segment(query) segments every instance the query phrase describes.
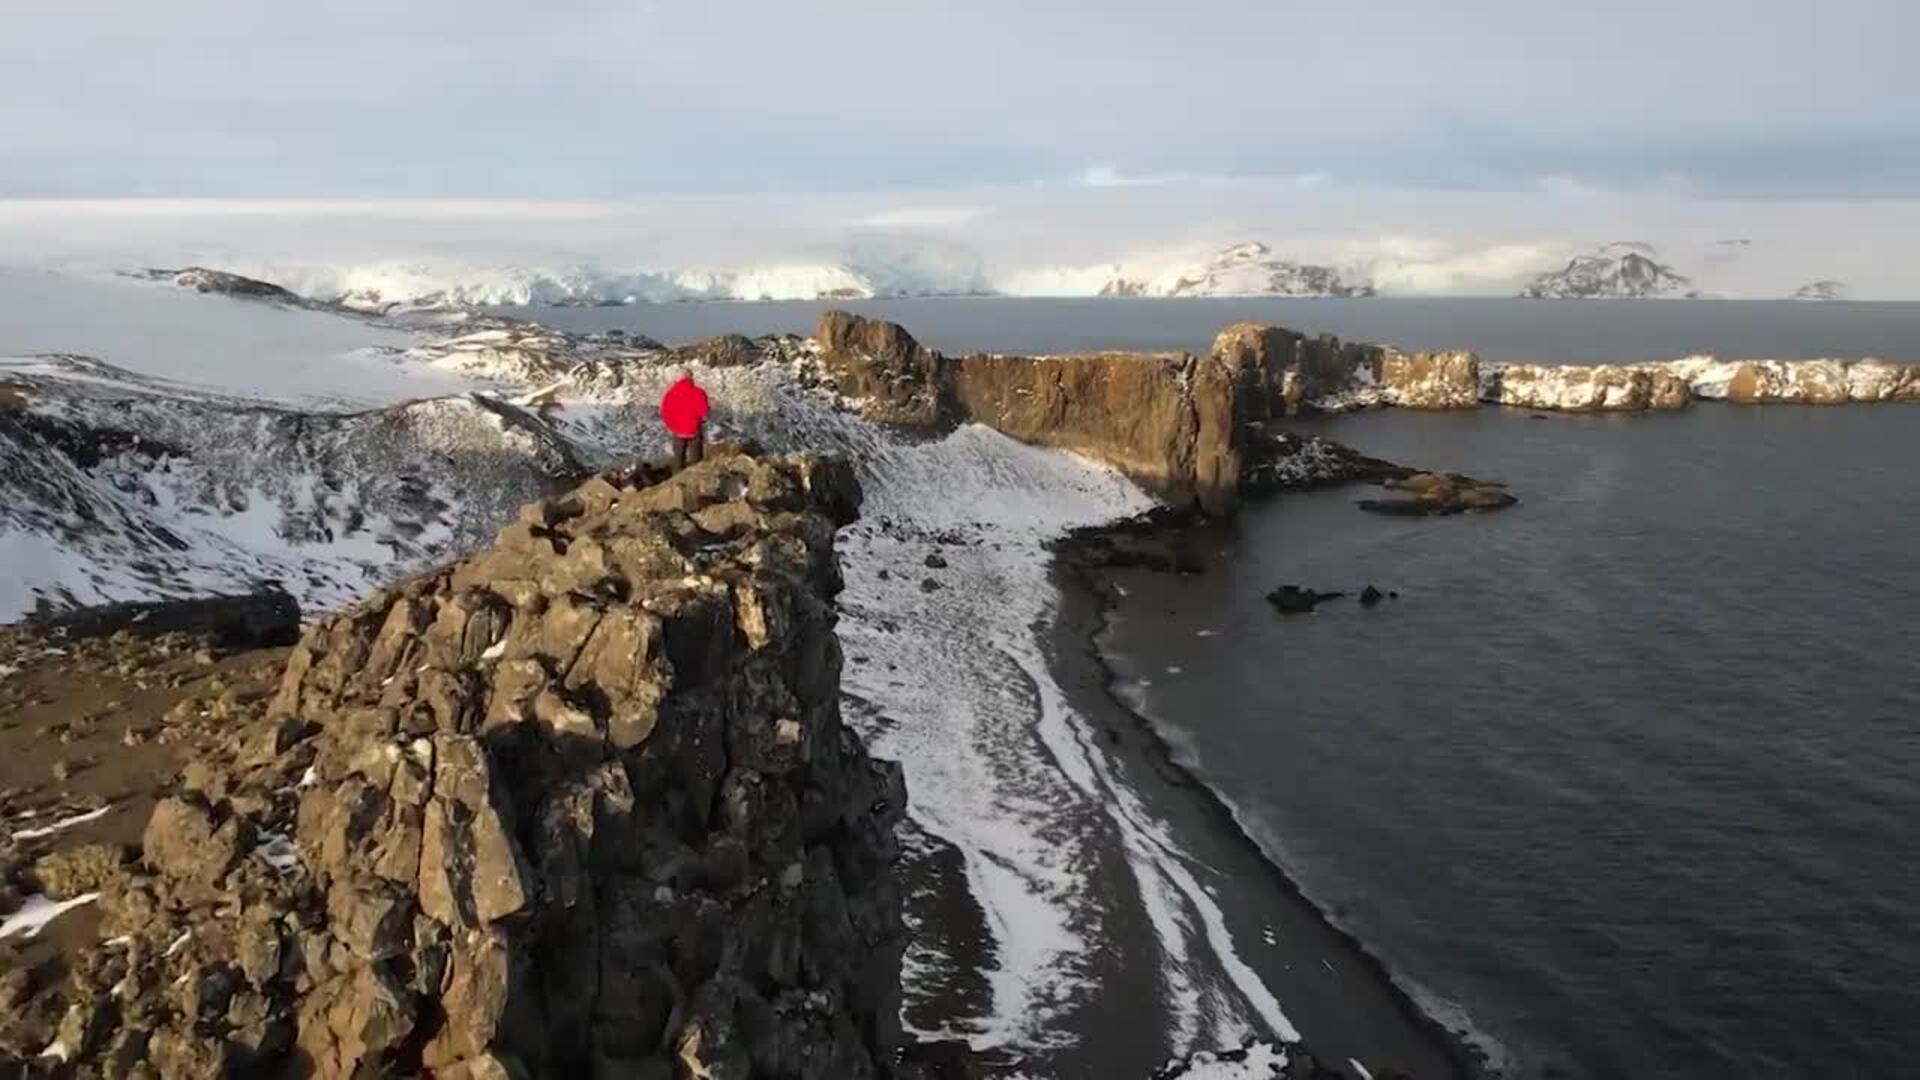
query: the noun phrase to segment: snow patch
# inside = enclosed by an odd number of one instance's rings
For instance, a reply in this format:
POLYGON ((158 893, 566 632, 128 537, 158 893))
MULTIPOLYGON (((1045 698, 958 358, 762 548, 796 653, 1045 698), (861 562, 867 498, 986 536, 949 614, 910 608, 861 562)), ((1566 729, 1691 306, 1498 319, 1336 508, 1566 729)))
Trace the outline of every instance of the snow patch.
POLYGON ((66 912, 93 902, 101 895, 97 892, 90 892, 66 900, 54 901, 41 894, 31 895, 24 899, 17 910, 0 922, 0 940, 19 935, 29 939, 36 937, 52 922, 66 912))
POLYGON ((13 835, 14 841, 23 841, 43 838, 76 826, 100 819, 112 811, 110 804, 97 809, 55 821, 45 826, 16 831, 13 835))

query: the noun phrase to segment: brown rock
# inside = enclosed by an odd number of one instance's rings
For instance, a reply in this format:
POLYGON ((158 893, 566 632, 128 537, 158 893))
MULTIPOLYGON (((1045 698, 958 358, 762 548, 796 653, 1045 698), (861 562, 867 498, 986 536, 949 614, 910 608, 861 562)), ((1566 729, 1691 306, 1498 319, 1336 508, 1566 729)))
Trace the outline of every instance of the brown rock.
POLYGON ((92 892, 102 891, 119 874, 126 857, 125 848, 115 844, 90 844, 72 848, 59 850, 42 857, 33 865, 33 875, 43 893, 54 899, 65 899, 92 892))
POLYGON ((155 808, 145 831, 142 844, 144 861, 163 874, 180 881, 206 886, 215 885, 223 878, 242 854, 244 840, 251 840, 251 828, 237 818, 216 824, 211 811, 202 804, 184 797, 163 799, 155 808))
POLYGON ((905 329, 894 323, 867 319, 840 310, 823 313, 813 336, 820 348, 820 359, 841 394, 860 403, 865 416, 880 423, 920 429, 934 429, 947 422, 942 387, 945 371, 944 358, 920 345, 905 329))

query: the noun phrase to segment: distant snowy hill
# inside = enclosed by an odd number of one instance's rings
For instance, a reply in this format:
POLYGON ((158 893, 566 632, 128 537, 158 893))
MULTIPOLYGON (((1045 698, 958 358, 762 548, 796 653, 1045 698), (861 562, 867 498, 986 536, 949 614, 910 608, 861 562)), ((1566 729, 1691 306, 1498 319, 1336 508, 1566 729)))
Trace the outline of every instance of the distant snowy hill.
POLYGON ((1802 286, 1794 292, 1791 299, 1811 301, 1830 301, 1847 299, 1849 289, 1845 283, 1831 280, 1822 280, 1802 286))
POLYGON ((1251 240, 1228 247, 1199 264, 1175 264, 1145 272, 1121 267, 1097 290, 1100 296, 1166 297, 1234 297, 1257 296, 1318 297, 1363 297, 1375 295, 1374 285, 1365 279, 1351 280, 1331 266, 1306 264, 1275 256, 1267 244, 1251 240))
POLYGON ((1692 281, 1669 266, 1657 262, 1655 249, 1646 243, 1627 241, 1605 245, 1598 252, 1575 256, 1563 268, 1541 274, 1520 292, 1521 298, 1536 299, 1635 298, 1690 298, 1699 295, 1692 281))
MULTIPOLYGON (((1920 200, 1852 204, 1578 194, 1264 190, 1255 185, 891 195, 676 199, 607 203, 112 201, 75 203, 0 199, 0 266, 100 278, 164 266, 163 278, 196 290, 236 293, 237 277, 284 289, 304 304, 382 313, 508 305, 588 305, 715 300, 786 301, 989 295, 1030 297, 1463 296, 1818 298, 1840 293, 1853 300, 1920 299, 1920 278, 1902 253, 1920 242, 1920 200), (1600 245, 1621 236, 1643 243, 1600 245)), ((295 304, 264 289, 255 297, 295 304)))

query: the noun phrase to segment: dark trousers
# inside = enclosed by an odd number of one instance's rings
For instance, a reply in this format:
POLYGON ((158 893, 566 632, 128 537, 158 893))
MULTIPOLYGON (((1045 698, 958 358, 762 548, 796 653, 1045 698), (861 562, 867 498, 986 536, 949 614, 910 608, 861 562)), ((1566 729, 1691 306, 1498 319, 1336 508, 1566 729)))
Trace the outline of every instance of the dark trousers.
POLYGON ((691 437, 672 436, 676 472, 703 461, 705 447, 704 430, 691 437))

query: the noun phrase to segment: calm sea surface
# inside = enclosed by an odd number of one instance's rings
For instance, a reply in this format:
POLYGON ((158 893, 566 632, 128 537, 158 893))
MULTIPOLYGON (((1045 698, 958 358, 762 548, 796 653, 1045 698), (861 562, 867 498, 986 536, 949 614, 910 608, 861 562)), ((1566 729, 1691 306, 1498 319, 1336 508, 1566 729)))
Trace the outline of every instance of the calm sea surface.
POLYGON ((1745 358, 1876 357, 1920 361, 1920 303, 1807 303, 1803 302, 1246 299, 1145 300, 1111 299, 1033 300, 982 298, 815 302, 647 304, 605 308, 518 308, 501 310, 574 331, 628 330, 678 344, 722 333, 810 333, 821 311, 839 307, 900 322, 927 344, 944 351, 1055 352, 1113 348, 1205 350, 1221 327, 1249 319, 1415 349, 1468 348, 1491 360, 1585 362, 1662 360, 1698 353, 1745 358))
MULTIPOLYGON (((1199 579, 1134 574, 1106 647, 1143 705, 1270 853, 1443 1014, 1457 1010, 1514 1055, 1519 1075, 1725 1077, 1920 1076, 1920 406, 1743 409, 1705 404, 1678 415, 1531 418, 1525 411, 1363 413, 1313 427, 1380 457, 1507 481, 1524 502, 1503 514, 1423 521, 1376 518, 1353 509, 1356 490, 1293 496, 1256 508, 1214 539, 1215 569, 1199 579), (1355 591, 1371 581, 1403 595, 1371 611, 1337 600, 1310 617, 1278 617, 1261 597, 1280 582, 1355 591)), ((1225 323, 1249 318, 1419 348, 1459 346, 1498 360, 1646 360, 1686 355, 1920 357, 1920 305, 1685 302, 925 300, 840 304, 898 320, 944 351, 1203 347, 1225 323)), ((525 312, 568 329, 624 328, 676 343, 720 332, 806 331, 826 304, 691 304, 525 312)))
POLYGON ((1532 419, 1524 412, 1375 413, 1324 423, 1325 432, 1380 456, 1509 481, 1523 504, 1502 514, 1424 521, 1381 519, 1355 510, 1353 490, 1292 497, 1255 509, 1217 543, 1219 568, 1203 578, 1134 577, 1107 646, 1151 713, 1241 814, 1250 832, 1392 967, 1515 1052, 1519 1075, 1727 1077, 1920 1075, 1920 485, 1920 407, 1772 408, 1699 407, 1682 415, 1532 419), (1372 610, 1335 600, 1312 616, 1279 617, 1261 599, 1277 583, 1355 591, 1371 581, 1403 595, 1372 610))

